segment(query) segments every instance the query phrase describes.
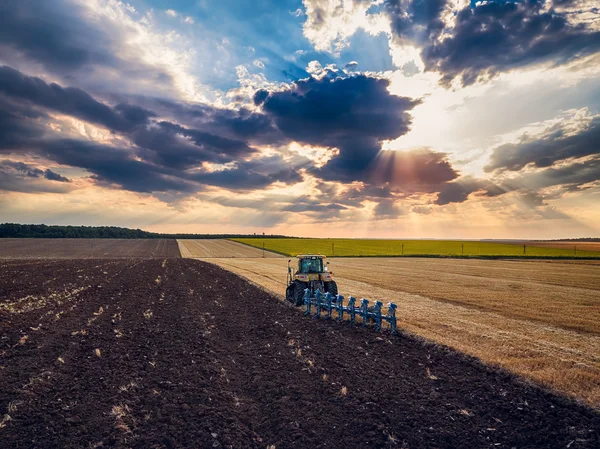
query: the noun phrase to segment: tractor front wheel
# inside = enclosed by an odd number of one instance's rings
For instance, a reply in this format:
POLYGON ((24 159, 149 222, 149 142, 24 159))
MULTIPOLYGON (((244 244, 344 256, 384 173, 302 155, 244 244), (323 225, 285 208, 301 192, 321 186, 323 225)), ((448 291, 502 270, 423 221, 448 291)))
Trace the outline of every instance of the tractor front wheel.
POLYGON ((295 282, 294 280, 293 297, 293 301, 292 301, 296 306, 300 306, 304 304, 304 298, 305 290, 307 287, 304 283, 296 280, 295 282))
POLYGON ((330 293, 335 299, 336 295, 337 297, 338 291, 337 285, 335 281, 332 281, 324 283, 326 293, 330 293))

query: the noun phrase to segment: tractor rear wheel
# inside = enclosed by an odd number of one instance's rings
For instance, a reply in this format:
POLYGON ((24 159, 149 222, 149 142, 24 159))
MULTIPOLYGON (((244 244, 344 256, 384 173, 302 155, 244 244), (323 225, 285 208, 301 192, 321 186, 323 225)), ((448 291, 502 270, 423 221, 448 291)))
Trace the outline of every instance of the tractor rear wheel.
POLYGON ((329 293, 334 296, 334 299, 338 293, 338 290, 337 285, 335 281, 332 281, 324 283, 326 292, 329 293))
POLYGON ((295 285, 296 284, 292 283, 288 285, 286 289, 286 300, 292 303, 294 303, 295 299, 294 295, 295 291, 295 285))
POLYGON ((305 290, 307 287, 305 283, 296 280, 295 282, 294 280, 293 299, 292 303, 293 302, 296 306, 300 306, 304 304, 304 298, 305 290))

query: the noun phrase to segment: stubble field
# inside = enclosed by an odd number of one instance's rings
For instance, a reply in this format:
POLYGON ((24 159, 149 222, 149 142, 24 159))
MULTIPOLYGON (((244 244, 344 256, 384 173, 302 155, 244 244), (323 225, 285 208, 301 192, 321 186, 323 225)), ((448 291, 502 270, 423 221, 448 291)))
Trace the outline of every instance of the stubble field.
POLYGON ((249 258, 258 257, 281 258, 285 256, 268 251, 263 251, 262 248, 257 248, 242 244, 231 240, 221 239, 179 239, 177 241, 182 257, 193 258, 232 258, 236 257, 249 258))
POLYGON ((0 334, 0 447, 29 448, 33 447, 246 448, 442 447, 595 448, 600 445, 600 415, 591 409, 532 386, 507 373, 491 369, 476 360, 404 334, 394 337, 345 323, 312 320, 261 289, 216 266, 189 259, 0 260, 0 334))
MULTIPOLYGON (((399 326, 412 333, 475 356, 490 364, 500 366, 541 384, 600 408, 600 265, 598 261, 521 261, 397 258, 329 259, 341 294, 395 302, 398 306, 399 326)), ((247 278, 282 298, 285 288, 287 260, 267 259, 211 259, 210 261, 247 278)))

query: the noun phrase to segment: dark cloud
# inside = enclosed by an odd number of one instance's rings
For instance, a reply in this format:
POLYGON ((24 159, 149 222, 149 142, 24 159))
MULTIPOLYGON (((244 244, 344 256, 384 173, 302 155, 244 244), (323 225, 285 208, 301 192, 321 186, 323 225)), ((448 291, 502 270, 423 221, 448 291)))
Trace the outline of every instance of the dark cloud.
POLYGON ((22 52, 30 58, 51 68, 59 70, 72 70, 88 64, 99 63, 107 65, 115 65, 115 59, 111 50, 112 42, 110 34, 98 27, 91 26, 82 20, 83 14, 80 7, 70 2, 59 0, 50 2, 42 0, 20 0, 0 2, 0 55, 10 51, 22 52))
POLYGON ((249 156, 257 151, 253 148, 249 147, 245 142, 233 140, 194 129, 185 128, 174 123, 162 121, 147 127, 140 127, 131 132, 130 136, 133 141, 140 149, 140 153, 146 159, 158 164, 177 169, 188 169, 199 165, 205 162, 218 163, 228 163, 242 156, 249 156))
POLYGON ((119 131, 123 132, 132 130, 136 126, 148 123, 148 119, 156 114, 139 107, 126 104, 120 104, 112 108, 96 100, 83 90, 75 88, 64 88, 54 83, 48 84, 40 78, 27 76, 18 71, 6 66, 0 66, 0 93, 17 100, 26 101, 45 108, 76 117, 94 124, 102 125, 113 131, 119 131))
POLYGON ((600 154, 600 117, 594 117, 584 128, 575 134, 570 134, 561 126, 548 129, 541 137, 522 136, 519 143, 505 144, 495 148, 490 158, 490 162, 485 168, 485 172, 498 171, 518 171, 530 164, 536 167, 549 167, 560 161, 568 159, 600 154))
POLYGON ((107 185, 117 185, 136 192, 179 192, 188 194, 201 190, 205 184, 241 190, 263 188, 276 182, 287 183, 299 182, 301 178, 295 167, 306 160, 287 161, 280 156, 262 157, 245 140, 223 136, 203 130, 209 128, 234 136, 251 134, 252 123, 257 124, 257 134, 268 128, 265 124, 270 119, 246 110, 236 111, 220 110, 210 106, 193 108, 197 117, 205 120, 199 123, 204 129, 190 128, 168 121, 155 121, 157 113, 137 104, 123 102, 111 107, 95 99, 85 91, 47 83, 41 79, 27 76, 9 67, 0 67, 0 129, 5 131, 0 138, 0 148, 7 152, 24 152, 38 154, 59 163, 79 167, 89 171, 97 182, 107 185), (54 111, 102 126, 131 141, 135 145, 116 147, 60 136, 45 127, 48 117, 45 111, 54 111), (212 170, 203 167, 205 163, 225 165, 222 169, 212 170))
POLYGON ((576 191, 586 188, 586 184, 597 183, 600 179, 600 155, 594 158, 569 164, 562 164, 556 167, 552 167, 530 173, 526 173, 519 177, 503 183, 505 189, 517 190, 524 187, 537 190, 549 187, 559 186, 563 192, 576 191))
POLYGON ((20 104, 0 94, 0 150, 4 149, 17 148, 24 146, 27 142, 34 141, 43 135, 42 127, 38 121, 47 118, 46 114, 39 111, 29 105, 20 104))
POLYGON ((242 140, 252 144, 284 143, 288 141, 276 128, 269 117, 263 114, 251 111, 243 107, 238 109, 218 108, 211 105, 198 103, 188 103, 184 101, 177 102, 166 99, 138 96, 122 96, 114 96, 120 101, 124 99, 135 103, 153 111, 163 117, 168 117, 180 124, 185 126, 228 137, 235 140, 242 140))
POLYGON ((26 176, 34 178, 44 178, 52 181, 63 182, 71 182, 71 180, 49 169, 43 170, 25 163, 21 162, 17 162, 8 160, 5 160, 0 163, 1 166, 6 167, 11 167, 17 171, 24 174, 26 176))
POLYGON ((136 54, 130 52, 124 57, 119 56, 123 48, 124 30, 120 25, 107 19, 100 21, 97 14, 87 9, 84 3, 68 0, 19 0, 0 2, 0 60, 9 65, 24 69, 42 66, 45 72, 50 73, 71 84, 76 80, 80 86, 94 87, 104 90, 109 86, 111 90, 151 89, 155 92, 159 90, 167 92, 172 90, 173 80, 167 72, 155 66, 150 66, 139 59, 136 54))
POLYGON ((490 77, 497 73, 532 64, 547 62, 562 64, 578 58, 600 51, 600 33, 583 24, 574 25, 568 22, 568 14, 547 8, 545 0, 503 1, 490 1, 453 12, 456 22, 454 28, 446 28, 442 20, 442 12, 452 6, 448 0, 412 0, 407 3, 401 0, 386 0, 386 9, 391 19, 393 31, 399 41, 410 41, 420 46, 426 70, 442 72, 442 83, 448 83, 459 76, 465 86, 479 79, 490 77))
POLYGON ((470 194, 477 193, 481 196, 490 197, 498 196, 506 193, 504 189, 498 186, 491 181, 478 179, 467 176, 460 179, 454 182, 449 183, 442 187, 435 202, 438 205, 446 205, 452 203, 461 203, 467 200, 470 194))
POLYGON ((440 186, 457 178, 458 173, 449 162, 445 153, 437 152, 427 149, 419 149, 410 151, 382 151, 378 156, 372 167, 370 181, 376 184, 388 184, 407 191, 424 192, 436 191, 440 186))
POLYGON ((292 204, 287 206, 282 209, 283 211, 294 212, 321 212, 338 211, 345 210, 348 208, 340 204, 330 203, 323 203, 319 201, 306 199, 301 197, 292 204))
POLYGON ((285 160, 280 155, 268 157, 260 157, 247 161, 239 161, 234 164, 234 167, 212 172, 201 172, 190 176, 190 179, 200 182, 229 189, 246 190, 262 189, 277 182, 287 184, 294 184, 302 181, 302 178, 295 168, 289 166, 285 160))
POLYGON ((0 190, 29 193, 65 193, 72 190, 69 179, 49 169, 42 169, 19 161, 3 160, 0 163, 0 190))
POLYGON ((408 113, 419 101, 390 94, 387 89, 390 81, 363 75, 348 77, 328 78, 299 80, 288 90, 270 92, 266 97, 261 90, 256 94, 262 101, 262 109, 270 117, 281 133, 292 140, 308 144, 337 148, 340 152, 322 168, 313 170, 314 174, 323 179, 348 182, 364 180, 369 166, 375 159, 381 148, 381 141, 394 139, 408 132, 411 119, 408 113))
POLYGON ((46 142, 41 142, 39 149, 42 154, 52 160, 64 165, 68 165, 85 169, 93 174, 93 179, 103 184, 114 184, 131 191, 147 193, 173 191, 191 193, 200 189, 200 187, 181 177, 181 173, 137 159, 130 149, 98 144, 86 141, 71 139, 56 139, 46 142))

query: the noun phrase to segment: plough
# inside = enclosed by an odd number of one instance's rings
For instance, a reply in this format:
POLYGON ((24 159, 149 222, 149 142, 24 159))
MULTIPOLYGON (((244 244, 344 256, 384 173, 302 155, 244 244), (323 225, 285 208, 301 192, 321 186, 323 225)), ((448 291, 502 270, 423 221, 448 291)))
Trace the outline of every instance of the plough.
POLYGON ((369 307, 369 301, 366 299, 361 299, 360 306, 356 306, 356 298, 349 296, 347 305, 343 305, 344 297, 338 294, 335 296, 328 292, 323 295, 318 289, 312 297, 310 289, 306 289, 304 293, 304 305, 306 306, 305 315, 311 315, 313 306, 315 307, 314 318, 320 318, 322 312, 326 312, 325 319, 332 319, 332 315, 333 311, 337 311, 338 316, 337 321, 343 321, 345 313, 349 314, 349 322, 354 323, 357 315, 361 317, 363 326, 367 326, 368 321, 371 320, 375 323, 375 330, 380 332, 384 321, 389 323, 391 332, 395 335, 397 331, 396 311, 397 307, 395 303, 388 303, 388 313, 383 315, 382 311, 383 303, 377 300, 373 306, 369 307))

